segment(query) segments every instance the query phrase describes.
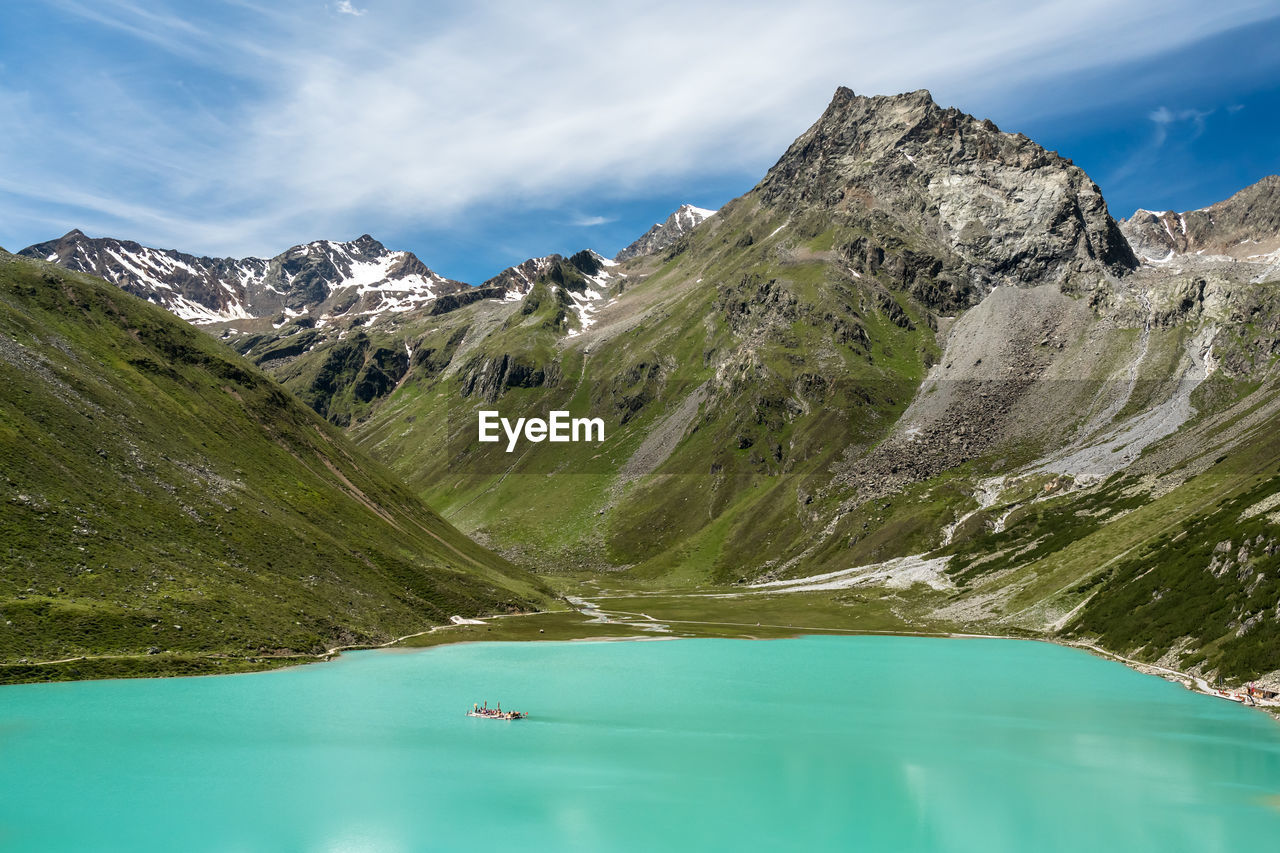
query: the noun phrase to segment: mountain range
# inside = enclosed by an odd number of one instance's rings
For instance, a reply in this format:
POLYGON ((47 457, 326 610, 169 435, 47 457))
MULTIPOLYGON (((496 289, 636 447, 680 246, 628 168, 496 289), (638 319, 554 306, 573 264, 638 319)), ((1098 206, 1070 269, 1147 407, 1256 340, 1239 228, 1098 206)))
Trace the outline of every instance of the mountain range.
POLYGON ((1068 159, 986 121, 937 105, 927 91, 871 98, 843 89, 752 190, 713 213, 686 205, 610 260, 592 251, 530 259, 475 287, 439 278, 409 252, 390 252, 374 239, 303 244, 268 261, 200 258, 77 233, 23 250, 33 277, 56 266, 98 276, 194 322, 274 378, 355 449, 382 464, 465 535, 560 585, 604 583, 636 592, 713 590, 728 597, 822 593, 847 607, 851 626, 870 605, 892 612, 900 629, 985 631, 1096 643, 1140 661, 1228 679, 1280 677, 1280 394, 1275 367, 1280 351, 1280 180, 1272 176, 1205 210, 1112 217, 1097 185, 1068 159), (604 419, 609 438, 599 447, 542 444, 517 454, 473 441, 480 408, 516 417, 562 409, 604 419))
POLYGON ((370 319, 388 313, 411 311, 444 296, 472 290, 466 285, 437 276, 410 252, 391 252, 367 234, 350 242, 318 241, 296 246, 270 259, 197 257, 176 251, 148 248, 131 241, 106 238, 90 239, 77 229, 58 239, 26 248, 20 253, 105 279, 196 324, 273 317, 280 321, 301 316, 337 315, 370 319))

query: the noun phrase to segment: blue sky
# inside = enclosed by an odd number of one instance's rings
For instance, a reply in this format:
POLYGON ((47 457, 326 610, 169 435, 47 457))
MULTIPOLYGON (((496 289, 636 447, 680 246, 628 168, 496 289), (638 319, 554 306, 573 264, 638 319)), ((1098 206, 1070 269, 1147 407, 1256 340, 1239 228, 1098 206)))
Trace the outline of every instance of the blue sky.
POLYGON ((610 255, 684 201, 713 208, 750 189, 792 140, 818 117, 838 84, 873 95, 928 87, 937 101, 995 121, 1075 160, 1099 183, 1117 218, 1137 207, 1187 209, 1205 206, 1280 168, 1280 4, 1245 0, 1136 2, 987 0, 969 4, 880 0, 812 0, 675 3, 354 0, 49 0, 6 4, 0 49, 0 244, 13 251, 75 228, 199 254, 268 256, 313 238, 349 239, 368 231, 392 248, 411 249, 439 273, 475 283, 529 256, 593 247, 610 255))

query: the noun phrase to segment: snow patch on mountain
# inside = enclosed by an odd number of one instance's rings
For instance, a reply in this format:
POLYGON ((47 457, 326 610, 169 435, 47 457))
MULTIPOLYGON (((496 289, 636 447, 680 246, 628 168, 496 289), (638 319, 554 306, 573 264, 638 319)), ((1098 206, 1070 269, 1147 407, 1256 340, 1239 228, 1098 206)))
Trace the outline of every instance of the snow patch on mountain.
POLYGON ((655 224, 640 238, 619 252, 614 259, 619 262, 624 262, 632 258, 653 254, 666 248, 714 215, 716 211, 696 207, 690 204, 684 204, 669 216, 664 222, 655 224))
POLYGON ((708 218, 715 215, 716 211, 697 207, 690 204, 684 204, 677 210, 675 214, 680 222, 690 229, 695 227, 708 218))
POLYGON ((517 302, 524 298, 532 288, 537 279, 561 258, 557 254, 542 257, 530 258, 517 265, 509 267, 480 285, 484 289, 499 289, 503 291, 502 300, 509 302, 517 302))
POLYGON ((609 267, 618 266, 617 262, 608 261, 593 250, 589 250, 602 267, 596 275, 584 275, 589 286, 581 293, 571 290, 567 291, 572 301, 572 309, 578 322, 578 327, 569 329, 566 337, 576 337, 591 327, 596 321, 596 314, 615 299, 611 294, 613 285, 625 275, 609 271, 609 267))

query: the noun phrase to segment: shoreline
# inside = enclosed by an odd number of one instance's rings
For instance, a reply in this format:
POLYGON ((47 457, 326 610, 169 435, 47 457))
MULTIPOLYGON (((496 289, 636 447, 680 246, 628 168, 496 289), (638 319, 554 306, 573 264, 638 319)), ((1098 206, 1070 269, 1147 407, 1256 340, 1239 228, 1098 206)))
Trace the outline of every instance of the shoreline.
MULTIPOLYGON (((407 640, 431 634, 437 631, 477 624, 473 622, 454 622, 450 621, 377 644, 355 644, 332 647, 318 653, 236 655, 223 652, 195 653, 125 654, 80 655, 51 660, 5 663, 0 663, 0 676, 7 670, 20 669, 36 669, 68 664, 116 661, 154 663, 174 662, 231 663, 248 667, 239 671, 187 673, 178 672, 63 679, 34 679, 6 682, 0 679, 0 688, 14 686, 91 681, 213 677, 258 674, 330 661, 337 658, 345 651, 373 651, 390 649, 407 640)), ((575 612, 570 610, 554 610, 531 613, 507 613, 484 616, 484 620, 545 614, 575 612)), ((481 620, 478 624, 490 624, 481 620)))
POLYGON ((1192 692, 1262 711, 1280 722, 1280 700, 1255 699, 1251 702, 1231 700, 1217 692, 1205 678, 1157 664, 1151 664, 1129 658, 1089 642, 1046 638, 1044 641, 1085 651, 1100 657, 1120 663, 1142 674, 1160 677, 1168 681, 1178 683, 1192 692))
MULTIPOLYGON (((210 677, 259 674, 332 661, 349 651, 425 651, 436 647, 491 642, 630 642, 693 639, 733 639, 756 640, 792 639, 810 636, 893 636, 941 639, 986 639, 1042 642, 1082 651, 1123 665, 1136 672, 1180 684, 1192 692, 1260 711, 1280 723, 1280 700, 1233 701, 1216 692, 1206 679, 1180 670, 1132 659, 1088 641, 1042 636, 949 631, 910 631, 786 625, 705 620, 658 619, 662 624, 718 626, 737 628, 762 628, 789 633, 777 637, 741 636, 735 637, 657 636, 590 636, 540 639, 536 637, 495 639, 460 637, 425 646, 400 645, 406 641, 450 630, 492 624, 492 620, 574 613, 585 616, 591 615, 577 608, 526 613, 507 613, 478 617, 473 621, 450 621, 380 643, 336 646, 322 652, 287 655, 259 655, 238 657, 222 653, 196 654, 178 660, 211 663, 231 662, 251 668, 230 672, 178 672, 63 679, 24 680, 0 685, 11 686, 89 681, 210 677)), ((143 661, 161 663, 154 655, 87 655, 23 664, 0 664, 0 671, 10 667, 38 668, 83 662, 106 661, 143 661)), ((632 626, 630 622, 608 619, 607 614, 602 624, 632 626)), ((608 613, 593 607, 591 611, 595 616, 608 613)))

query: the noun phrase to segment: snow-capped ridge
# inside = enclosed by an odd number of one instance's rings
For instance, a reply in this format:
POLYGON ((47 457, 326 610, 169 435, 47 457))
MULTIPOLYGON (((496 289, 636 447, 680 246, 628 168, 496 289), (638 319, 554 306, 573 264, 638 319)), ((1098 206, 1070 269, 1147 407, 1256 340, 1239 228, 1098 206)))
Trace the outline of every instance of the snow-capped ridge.
POLYGON ((633 258, 653 254, 666 248, 714 215, 717 211, 697 207, 685 202, 662 223, 655 223, 644 235, 622 250, 615 257, 616 262, 624 262, 633 258))
POLYGON ((479 288, 494 291, 501 291, 504 301, 519 301, 529 292, 536 280, 554 264, 563 258, 559 255, 553 254, 528 259, 516 265, 507 268, 482 283, 479 288))
POLYGON ((296 245, 269 259, 199 257, 171 250, 156 249, 113 238, 89 238, 76 228, 57 240, 24 249, 21 254, 37 257, 72 269, 101 277, 196 324, 259 318, 295 318, 304 314, 369 316, 410 311, 428 304, 443 294, 467 286, 436 274, 409 251, 391 251, 367 233, 352 241, 318 240, 296 245))
MULTIPOLYGON (((1205 207, 1180 213, 1172 210, 1154 211, 1138 208, 1131 217, 1120 222, 1120 229, 1136 253, 1149 262, 1164 263, 1178 257, 1198 264, 1235 262, 1268 265, 1267 255, 1280 248, 1280 177, 1269 176, 1223 200, 1205 207)), ((1258 273, 1265 278, 1272 273, 1268 269, 1258 273)))

